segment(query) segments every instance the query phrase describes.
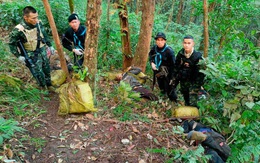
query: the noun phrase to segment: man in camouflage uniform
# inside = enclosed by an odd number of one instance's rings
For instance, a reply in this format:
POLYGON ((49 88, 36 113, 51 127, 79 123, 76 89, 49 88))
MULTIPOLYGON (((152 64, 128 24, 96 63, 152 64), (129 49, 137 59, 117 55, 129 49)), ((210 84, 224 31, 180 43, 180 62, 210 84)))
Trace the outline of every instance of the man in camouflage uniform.
POLYGON ((201 53, 194 50, 194 40, 192 36, 189 35, 184 37, 183 42, 183 47, 178 53, 176 57, 175 68, 175 72, 174 74, 176 75, 174 79, 175 81, 175 85, 177 85, 180 81, 180 90, 183 96, 185 101, 185 105, 190 106, 197 106, 197 102, 199 93, 202 91, 202 87, 204 80, 204 74, 200 72, 199 72, 201 68, 199 64, 198 65, 199 61, 203 59, 201 53))
POLYGON ((51 50, 53 55, 53 48, 41 23, 38 19, 38 14, 35 8, 28 6, 23 9, 23 19, 21 23, 16 26, 10 34, 10 39, 9 43, 10 51, 22 62, 28 67, 39 85, 39 86, 43 87, 47 86, 51 86, 51 82, 50 69, 49 60, 47 57, 46 51, 47 45, 51 50), (22 51, 23 47, 27 55, 22 51))

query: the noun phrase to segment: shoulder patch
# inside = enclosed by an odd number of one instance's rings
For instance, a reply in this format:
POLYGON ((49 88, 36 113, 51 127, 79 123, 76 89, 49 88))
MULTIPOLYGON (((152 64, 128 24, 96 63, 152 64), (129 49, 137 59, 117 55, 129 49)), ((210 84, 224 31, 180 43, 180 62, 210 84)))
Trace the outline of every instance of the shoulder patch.
POLYGON ((23 31, 24 30, 24 26, 23 26, 20 24, 16 25, 15 28, 16 28, 20 31, 23 31))

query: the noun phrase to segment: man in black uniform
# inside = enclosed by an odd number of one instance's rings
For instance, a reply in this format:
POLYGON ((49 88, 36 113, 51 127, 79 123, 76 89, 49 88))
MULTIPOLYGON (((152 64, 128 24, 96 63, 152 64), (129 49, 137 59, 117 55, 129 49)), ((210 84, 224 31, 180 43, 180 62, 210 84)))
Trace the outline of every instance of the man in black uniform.
POLYGON ((86 27, 82 25, 80 25, 80 21, 78 15, 74 13, 68 17, 68 21, 70 26, 65 33, 63 40, 62 38, 62 43, 64 47, 70 51, 72 51, 74 56, 74 64, 77 66, 82 66, 84 59, 84 53, 85 45, 84 47, 85 42, 86 32, 86 27))
POLYGON ((169 83, 173 76, 173 72, 174 68, 175 60, 174 52, 171 47, 166 44, 166 36, 164 33, 160 32, 156 35, 155 39, 157 44, 153 46, 149 53, 149 60, 154 73, 154 81, 156 79, 162 94, 168 93, 167 94, 168 96, 171 101, 177 101, 177 96, 174 88, 173 91, 169 83))
POLYGON ((178 53, 176 57, 175 68, 175 82, 176 86, 180 81, 180 90, 183 96, 185 101, 185 105, 190 106, 197 106, 198 95, 202 88, 203 83, 204 81, 204 77, 205 75, 199 71, 201 68, 199 64, 198 65, 199 61, 203 59, 201 53, 194 50, 194 40, 192 36, 189 35, 184 37, 183 42, 183 47, 178 53))

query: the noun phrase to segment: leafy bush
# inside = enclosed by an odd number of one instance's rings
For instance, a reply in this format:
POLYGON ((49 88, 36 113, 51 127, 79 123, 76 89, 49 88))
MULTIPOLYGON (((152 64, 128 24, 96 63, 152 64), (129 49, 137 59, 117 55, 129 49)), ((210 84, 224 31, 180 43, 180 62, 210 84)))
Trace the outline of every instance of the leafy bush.
POLYGON ((160 149, 148 149, 149 152, 154 153, 159 153, 163 154, 166 158, 166 159, 165 163, 180 162, 198 163, 205 163, 208 161, 209 157, 204 154, 204 149, 200 144, 196 150, 190 150, 186 151, 186 150, 181 148, 179 149, 168 149, 168 150, 165 148, 164 147, 160 149))
POLYGON ((11 119, 6 120, 2 117, 0 117, 0 145, 2 145, 4 141, 4 140, 9 139, 13 136, 15 132, 22 132, 26 130, 22 129, 24 128, 18 127, 18 122, 11 119))

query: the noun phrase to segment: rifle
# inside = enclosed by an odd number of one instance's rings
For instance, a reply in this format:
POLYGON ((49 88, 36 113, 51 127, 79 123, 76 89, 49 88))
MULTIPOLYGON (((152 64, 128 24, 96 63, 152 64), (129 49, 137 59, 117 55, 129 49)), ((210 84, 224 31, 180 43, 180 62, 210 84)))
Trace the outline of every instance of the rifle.
POLYGON ((23 43, 22 45, 21 41, 18 41, 18 47, 20 50, 20 51, 25 58, 25 61, 26 65, 29 69, 33 76, 36 80, 38 84, 40 83, 38 79, 34 68, 35 68, 35 65, 32 60, 28 55, 25 49, 24 48, 23 43))
POLYGON ((156 82, 156 75, 154 71, 153 74, 153 80, 152 87, 151 88, 153 92, 156 82))

